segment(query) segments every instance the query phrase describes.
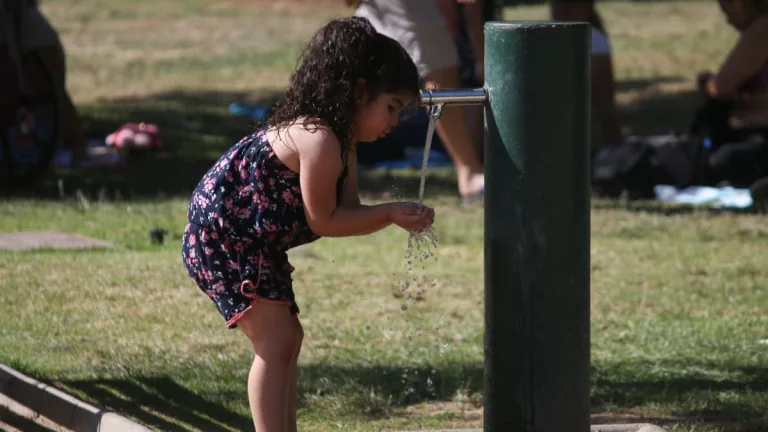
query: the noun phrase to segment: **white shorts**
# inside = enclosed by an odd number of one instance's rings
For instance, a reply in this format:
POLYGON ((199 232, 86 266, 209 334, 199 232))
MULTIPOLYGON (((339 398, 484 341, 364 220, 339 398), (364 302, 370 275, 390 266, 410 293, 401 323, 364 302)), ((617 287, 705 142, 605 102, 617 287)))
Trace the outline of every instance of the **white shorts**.
POLYGON ((390 37, 399 42, 407 51, 416 65, 419 73, 422 78, 433 72, 451 67, 458 67, 459 61, 456 46, 447 28, 444 18, 435 5, 435 1, 427 0, 364 0, 356 10, 355 15, 361 17, 367 18, 378 32, 390 37))

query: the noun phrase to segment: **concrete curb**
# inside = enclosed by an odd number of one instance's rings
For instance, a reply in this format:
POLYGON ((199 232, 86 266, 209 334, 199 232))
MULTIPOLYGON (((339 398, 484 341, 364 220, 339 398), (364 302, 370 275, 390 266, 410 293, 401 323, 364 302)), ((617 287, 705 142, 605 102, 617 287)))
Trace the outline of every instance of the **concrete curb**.
POLYGON ((150 432, 147 428, 117 414, 102 410, 73 397, 55 388, 37 381, 3 364, 0 364, 0 394, 4 394, 9 398, 62 426, 77 432, 150 432))
MULTIPOLYGON (((643 423, 637 424, 617 424, 595 425, 591 425, 590 432, 667 432, 663 429, 654 425, 643 423)), ((440 430, 418 431, 411 431, 414 432, 483 432, 483 429, 452 429, 450 430, 440 430)))
MULTIPOLYGON (((0 364, 0 393, 5 395, 12 400, 68 429, 78 432, 149 432, 150 429, 114 413, 102 410, 73 397, 55 388, 39 382, 3 364, 0 364)), ((667 432, 658 426, 648 424, 608 424, 590 426, 590 432, 667 432)), ((415 431, 412 432, 483 432, 483 429, 454 429, 450 430, 415 431)))
POLYGON ((655 425, 644 423, 646 424, 618 424, 596 425, 591 425, 591 432, 667 432, 663 429, 655 425))

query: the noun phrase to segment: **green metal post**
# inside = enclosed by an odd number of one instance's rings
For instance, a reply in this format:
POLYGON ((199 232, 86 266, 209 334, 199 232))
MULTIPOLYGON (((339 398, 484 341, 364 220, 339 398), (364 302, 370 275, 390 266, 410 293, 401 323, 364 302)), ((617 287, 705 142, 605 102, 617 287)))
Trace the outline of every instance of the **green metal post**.
POLYGON ((589 431, 589 312, 590 234, 589 211, 589 79, 590 27, 584 23, 519 22, 490 22, 485 24, 486 56, 485 75, 490 102, 486 104, 485 174, 486 180, 485 215, 485 432, 531 431, 544 432, 589 431))

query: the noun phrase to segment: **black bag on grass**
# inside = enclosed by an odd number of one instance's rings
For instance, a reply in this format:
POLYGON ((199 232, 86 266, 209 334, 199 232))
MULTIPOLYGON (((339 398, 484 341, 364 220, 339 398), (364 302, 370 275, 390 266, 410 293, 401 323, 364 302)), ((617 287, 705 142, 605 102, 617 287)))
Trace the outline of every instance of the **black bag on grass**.
POLYGON ((698 137, 686 134, 671 133, 664 135, 642 136, 630 137, 620 144, 601 149, 593 160, 593 188, 597 194, 611 197, 615 197, 626 191, 631 199, 649 199, 654 197, 653 186, 660 184, 668 184, 683 188, 696 183, 702 176, 704 149, 704 140, 698 137))
POLYGON ((726 183, 735 187, 748 187, 755 181, 768 175, 768 130, 736 130, 730 127, 729 119, 734 107, 733 102, 708 99, 696 110, 688 134, 674 133, 662 135, 631 137, 621 144, 601 149, 593 160, 593 187, 597 194, 614 197, 626 191, 632 199, 645 199, 654 198, 653 185, 666 184, 682 188, 694 185, 715 185, 726 183))

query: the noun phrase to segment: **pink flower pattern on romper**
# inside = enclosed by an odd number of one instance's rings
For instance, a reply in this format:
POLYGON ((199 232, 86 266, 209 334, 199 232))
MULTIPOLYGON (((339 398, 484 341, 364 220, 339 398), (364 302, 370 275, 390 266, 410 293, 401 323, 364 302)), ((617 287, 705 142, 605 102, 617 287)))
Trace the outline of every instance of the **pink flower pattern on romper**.
POLYGON ((314 241, 319 238, 307 225, 298 174, 292 171, 279 160, 262 132, 257 132, 244 138, 225 153, 206 173, 193 192, 188 211, 188 222, 182 242, 182 258, 189 275, 211 299, 230 328, 236 327, 236 319, 256 301, 267 301, 289 305, 293 313, 299 312, 293 292, 291 274, 293 270, 286 253, 291 248, 314 241))

